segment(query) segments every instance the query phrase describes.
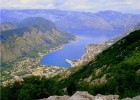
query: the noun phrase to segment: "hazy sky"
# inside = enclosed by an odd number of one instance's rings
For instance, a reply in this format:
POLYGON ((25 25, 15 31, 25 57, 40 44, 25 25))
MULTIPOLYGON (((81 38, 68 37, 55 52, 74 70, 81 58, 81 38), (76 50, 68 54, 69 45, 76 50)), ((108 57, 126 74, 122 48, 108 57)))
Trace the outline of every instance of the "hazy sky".
POLYGON ((35 9, 58 9, 65 10, 82 11, 95 12, 99 11, 108 10, 112 10, 128 13, 140 13, 140 0, 0 0, 1 3, 0 4, 1 8, 26 8, 30 9, 28 8, 35 9))

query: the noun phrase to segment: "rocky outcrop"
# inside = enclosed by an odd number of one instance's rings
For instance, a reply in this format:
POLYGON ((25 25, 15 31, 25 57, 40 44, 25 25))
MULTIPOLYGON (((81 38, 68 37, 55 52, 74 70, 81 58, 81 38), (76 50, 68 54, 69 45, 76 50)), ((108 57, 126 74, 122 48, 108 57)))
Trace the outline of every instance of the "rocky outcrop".
POLYGON ((140 96, 138 96, 131 98, 126 98, 121 100, 140 100, 140 96))
POLYGON ((39 100, 118 100, 119 98, 119 96, 117 95, 110 95, 106 96, 98 94, 97 96, 94 96, 85 91, 83 92, 79 91, 78 90, 75 94, 70 97, 68 96, 51 96, 47 98, 41 99, 39 100))
POLYGON ((42 100, 67 100, 71 97, 67 96, 51 96, 46 99, 39 99, 42 100))
POLYGON ((117 95, 106 95, 108 96, 97 94, 99 95, 95 96, 96 97, 92 100, 119 100, 119 96, 117 95))
MULTIPOLYGON (((118 95, 103 95, 99 94, 95 96, 92 95, 85 91, 81 92, 83 91, 77 91, 75 94, 70 97, 71 96, 65 96, 67 95, 63 96, 51 96, 47 98, 41 99, 38 100, 120 100, 118 95)), ((128 98, 128 97, 121 100, 140 100, 140 96, 137 96, 133 98, 128 98)))
POLYGON ((94 100, 94 96, 91 95, 87 92, 86 91, 84 92, 77 91, 74 95, 69 98, 68 100, 94 100))
POLYGON ((140 69, 135 72, 138 74, 140 74, 140 69))

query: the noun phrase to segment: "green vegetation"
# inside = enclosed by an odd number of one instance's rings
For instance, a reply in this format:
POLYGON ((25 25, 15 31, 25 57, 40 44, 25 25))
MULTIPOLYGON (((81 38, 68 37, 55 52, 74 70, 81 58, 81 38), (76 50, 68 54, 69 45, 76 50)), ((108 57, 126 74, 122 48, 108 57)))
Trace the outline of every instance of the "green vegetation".
POLYGON ((137 95, 140 94, 140 89, 138 88, 140 85, 140 75, 135 72, 139 69, 140 69, 140 30, 133 32, 124 38, 122 39, 106 50, 104 51, 96 57, 96 60, 92 61, 81 69, 74 73, 69 77, 66 79, 62 81, 61 88, 71 86, 71 84, 77 84, 75 85, 76 89, 72 91, 74 92, 78 90, 85 90, 94 95, 99 93, 102 94, 116 94, 120 95, 121 99, 123 97, 128 97, 126 96, 132 97, 137 95), (92 81, 98 78, 102 78, 101 77, 106 74, 107 75, 106 79, 107 81, 106 83, 98 84, 93 84, 92 81), (88 76, 92 75, 92 79, 91 82, 87 82, 83 81, 84 79, 90 77, 88 76), (101 72, 97 75, 95 75, 95 71, 100 68, 103 68, 101 72))
POLYGON ((55 83, 56 82, 52 79, 48 79, 44 77, 39 77, 35 76, 37 77, 31 76, 33 77, 25 78, 24 77, 24 82, 15 82, 14 84, 10 85, 10 83, 7 87, 3 87, 1 88, 2 94, 1 93, 2 100, 31 100, 38 99, 43 97, 47 97, 51 95, 54 95, 56 90, 55 83))
POLYGON ((23 21, 19 23, 18 27, 14 28, 16 29, 6 30, 2 31, 0 35, 1 39, 1 47, 0 49, 2 53, 1 60, 2 58, 2 67, 9 67, 8 63, 13 62, 14 62, 20 57, 28 57, 35 58, 38 56, 38 52, 43 53, 45 52, 52 47, 53 47, 67 43, 70 41, 75 40, 75 36, 71 34, 61 31, 57 28, 55 24, 43 18, 39 17, 33 17, 25 19, 23 21))
POLYGON ((62 79, 61 78, 60 76, 56 76, 52 78, 47 79, 43 77, 44 78, 37 77, 25 78, 23 82, 20 84, 16 82, 12 85, 8 85, 7 87, 2 87, 2 94, 3 100, 8 100, 9 98, 12 100, 18 99, 21 100, 30 100, 34 99, 47 97, 51 95, 62 95, 66 94, 71 95, 77 91, 87 91, 91 94, 94 95, 98 94, 98 93, 107 95, 110 94, 116 94, 120 96, 120 98, 130 97, 134 97, 135 96, 140 95, 140 73, 136 71, 140 70, 140 30, 137 30, 120 40, 112 46, 105 50, 100 54, 96 57, 96 59, 92 61, 88 64, 83 66, 66 78, 62 79), (106 76, 106 81, 101 83, 99 82, 94 84, 94 80, 101 79, 105 74, 106 76), (90 77, 91 77, 92 75, 92 77, 88 82, 84 80, 90 77), (63 91, 66 87, 67 91, 63 91), (100 69, 98 73, 96 72, 100 69))

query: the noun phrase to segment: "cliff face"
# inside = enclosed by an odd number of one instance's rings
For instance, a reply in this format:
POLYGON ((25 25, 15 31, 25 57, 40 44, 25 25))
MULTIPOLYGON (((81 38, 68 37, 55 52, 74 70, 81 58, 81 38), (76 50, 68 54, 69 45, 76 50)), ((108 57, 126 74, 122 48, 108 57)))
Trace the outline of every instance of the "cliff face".
POLYGON ((27 55, 29 56, 33 54, 35 54, 32 56, 37 56, 38 51, 39 52, 43 52, 52 47, 54 47, 61 44, 67 43, 75 39, 75 36, 72 35, 68 33, 63 32, 56 27, 55 24, 43 18, 39 17, 31 17, 33 18, 24 19, 19 25, 18 23, 18 27, 9 28, 10 26, 11 25, 7 23, 9 27, 6 28, 8 29, 1 29, 3 30, 0 35, 1 39, 1 43, 0 47, 2 55, 2 62, 8 62, 16 60, 19 57, 27 55), (13 29, 14 28, 16 29, 13 29))

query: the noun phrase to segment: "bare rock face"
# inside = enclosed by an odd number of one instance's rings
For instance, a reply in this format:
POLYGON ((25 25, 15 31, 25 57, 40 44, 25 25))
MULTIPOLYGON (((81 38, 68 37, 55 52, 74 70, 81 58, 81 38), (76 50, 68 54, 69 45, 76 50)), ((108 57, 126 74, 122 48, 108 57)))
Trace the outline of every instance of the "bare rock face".
POLYGON ((71 97, 67 96, 51 96, 46 99, 45 98, 43 99, 39 99, 42 100, 67 100, 71 97))
POLYGON ((94 100, 119 100, 119 96, 117 95, 106 95, 108 96, 98 94, 97 97, 96 95, 94 100))
POLYGON ((126 98, 121 100, 140 100, 140 96, 138 96, 131 98, 126 98))
POLYGON ((74 95, 69 98, 68 100, 94 100, 94 96, 90 95, 89 93, 85 91, 83 92, 77 91, 74 95))
POLYGON ((140 74, 140 69, 135 72, 138 74, 140 74))
POLYGON ((140 96, 137 96, 132 99, 134 100, 140 100, 140 96))
POLYGON ((100 78, 98 78, 92 81, 91 83, 94 84, 99 84, 106 83, 107 82, 106 78, 106 74, 105 74, 100 78))
MULTIPOLYGON (((117 95, 103 95, 99 94, 95 96, 92 95, 85 91, 77 91, 75 94, 70 97, 65 95, 66 96, 51 96, 47 98, 41 99, 40 100, 120 100, 120 99, 119 98, 119 96, 117 95)), ((138 97, 128 98, 129 97, 122 99, 121 100, 124 100, 140 100, 140 96, 136 96, 138 97)))
POLYGON ((126 97, 128 98, 121 99, 124 100, 131 100, 133 99, 126 97))
POLYGON ((97 96, 94 96, 85 91, 84 92, 78 91, 74 94, 74 95, 70 97, 68 96, 51 96, 46 99, 45 98, 43 99, 39 99, 42 100, 119 100, 119 96, 117 95, 110 95, 106 96, 98 94, 97 96))

